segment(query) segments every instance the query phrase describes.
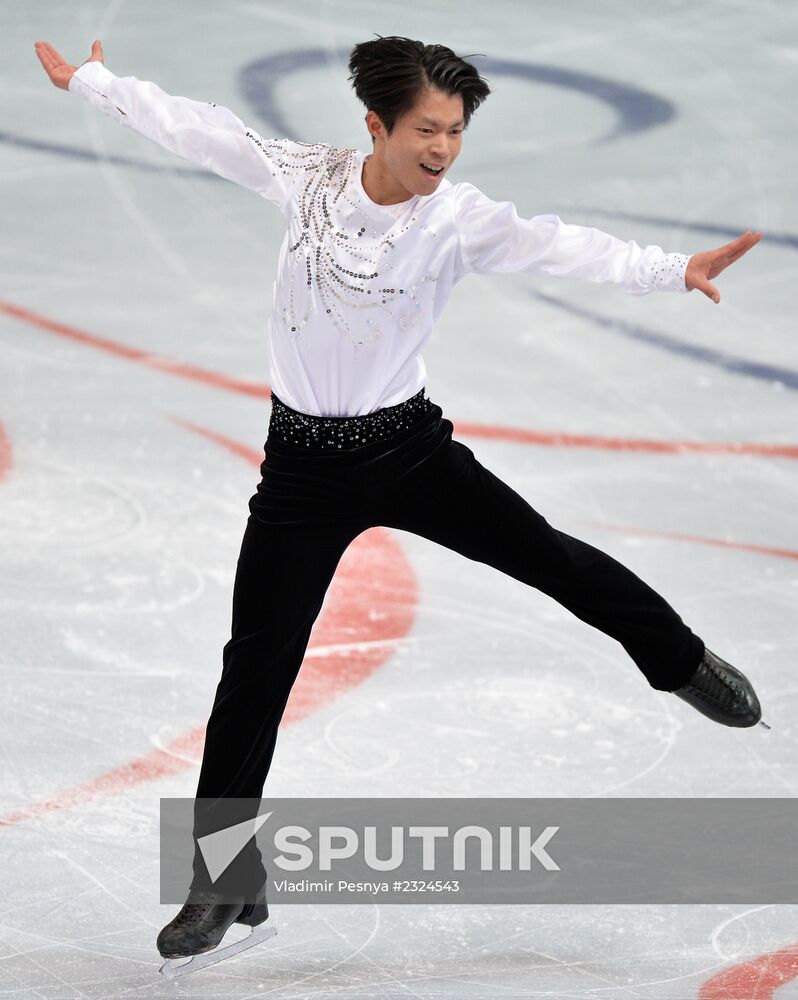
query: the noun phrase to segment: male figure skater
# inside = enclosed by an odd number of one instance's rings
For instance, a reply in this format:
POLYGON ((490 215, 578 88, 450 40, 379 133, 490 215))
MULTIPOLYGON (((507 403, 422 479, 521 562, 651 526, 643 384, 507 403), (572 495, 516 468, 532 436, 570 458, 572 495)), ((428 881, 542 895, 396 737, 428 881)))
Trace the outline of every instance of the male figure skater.
MULTIPOLYGON (((196 799, 260 798, 274 749, 277 729, 322 602, 339 560, 354 537, 371 526, 386 525, 417 533, 544 591, 587 623, 619 641, 653 688, 675 694, 714 721, 739 728, 758 724, 762 711, 745 675, 708 649, 661 596, 611 556, 554 528, 519 495, 479 463, 469 448, 452 438, 453 425, 424 393, 425 367, 420 352, 454 285, 468 273, 528 272, 616 284, 631 294, 700 290, 717 304, 721 295, 710 281, 757 243, 761 234, 746 233, 723 247, 691 256, 620 240, 595 228, 564 223, 553 213, 520 219, 512 202, 494 202, 472 184, 447 179, 471 117, 491 91, 474 66, 445 47, 393 36, 356 44, 349 60, 350 79, 365 108, 372 152, 262 137, 223 106, 168 95, 155 84, 107 71, 100 41, 80 68, 68 65, 48 43, 36 43, 37 54, 53 83, 85 99, 111 118, 177 154, 254 191, 280 208, 287 222, 267 338, 273 401, 260 483, 253 497, 234 582, 232 635, 223 652, 223 669, 208 727, 196 799)), ((159 934, 157 947, 165 957, 196 955, 215 948, 233 921, 257 925, 268 917, 261 886, 251 900, 230 903, 197 893, 159 934)))

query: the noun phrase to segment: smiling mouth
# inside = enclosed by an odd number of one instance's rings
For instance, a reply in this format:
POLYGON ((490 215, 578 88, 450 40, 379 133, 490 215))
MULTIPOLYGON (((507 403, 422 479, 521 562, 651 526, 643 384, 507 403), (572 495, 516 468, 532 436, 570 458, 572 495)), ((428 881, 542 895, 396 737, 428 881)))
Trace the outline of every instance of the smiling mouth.
POLYGON ((442 166, 436 169, 426 164, 422 163, 420 165, 425 172, 430 176, 435 177, 439 176, 443 171, 444 167, 442 166))

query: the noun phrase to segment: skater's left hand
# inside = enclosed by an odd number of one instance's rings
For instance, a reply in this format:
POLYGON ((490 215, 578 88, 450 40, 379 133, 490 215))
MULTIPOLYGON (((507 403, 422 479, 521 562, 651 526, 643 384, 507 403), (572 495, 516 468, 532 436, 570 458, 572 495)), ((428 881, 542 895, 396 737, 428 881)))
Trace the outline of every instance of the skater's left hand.
POLYGON ((733 241, 715 250, 694 254, 689 260, 685 275, 685 283, 688 290, 698 288, 717 304, 720 300, 720 294, 708 279, 715 277, 749 250, 761 239, 762 233, 749 231, 733 241))
MULTIPOLYGON (((34 47, 41 64, 55 86, 68 91, 71 78, 79 67, 69 64, 49 42, 36 41, 34 47)), ((91 55, 86 62, 93 61, 104 62, 104 55, 101 40, 95 40, 92 45, 91 55)))

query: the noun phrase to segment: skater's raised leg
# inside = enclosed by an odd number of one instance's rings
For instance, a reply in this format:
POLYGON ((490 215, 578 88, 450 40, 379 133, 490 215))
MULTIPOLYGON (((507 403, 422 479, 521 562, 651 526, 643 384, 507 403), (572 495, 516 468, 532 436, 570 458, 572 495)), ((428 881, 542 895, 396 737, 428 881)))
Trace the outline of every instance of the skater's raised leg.
POLYGON ((466 445, 452 439, 397 495, 385 523, 419 534, 477 561, 483 562, 549 595, 582 620, 619 641, 655 689, 674 692, 710 718, 730 726, 752 726, 760 720, 759 705, 750 683, 742 674, 713 654, 658 593, 620 562, 599 549, 552 527, 524 498, 483 466, 466 445))

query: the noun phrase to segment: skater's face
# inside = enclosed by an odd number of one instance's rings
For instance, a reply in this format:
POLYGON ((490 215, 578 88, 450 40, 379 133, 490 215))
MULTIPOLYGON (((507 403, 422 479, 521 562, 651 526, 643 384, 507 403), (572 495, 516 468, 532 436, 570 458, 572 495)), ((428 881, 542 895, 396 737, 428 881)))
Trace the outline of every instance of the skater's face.
POLYGON ((435 190, 461 151, 463 127, 463 103, 461 95, 449 95, 435 87, 424 90, 414 107, 397 119, 393 130, 389 135, 375 112, 369 111, 366 119, 369 130, 375 138, 373 160, 368 172, 372 175, 374 187, 386 194, 396 202, 409 199, 412 195, 431 195, 435 190), (442 168, 438 174, 431 173, 426 167, 442 168))

